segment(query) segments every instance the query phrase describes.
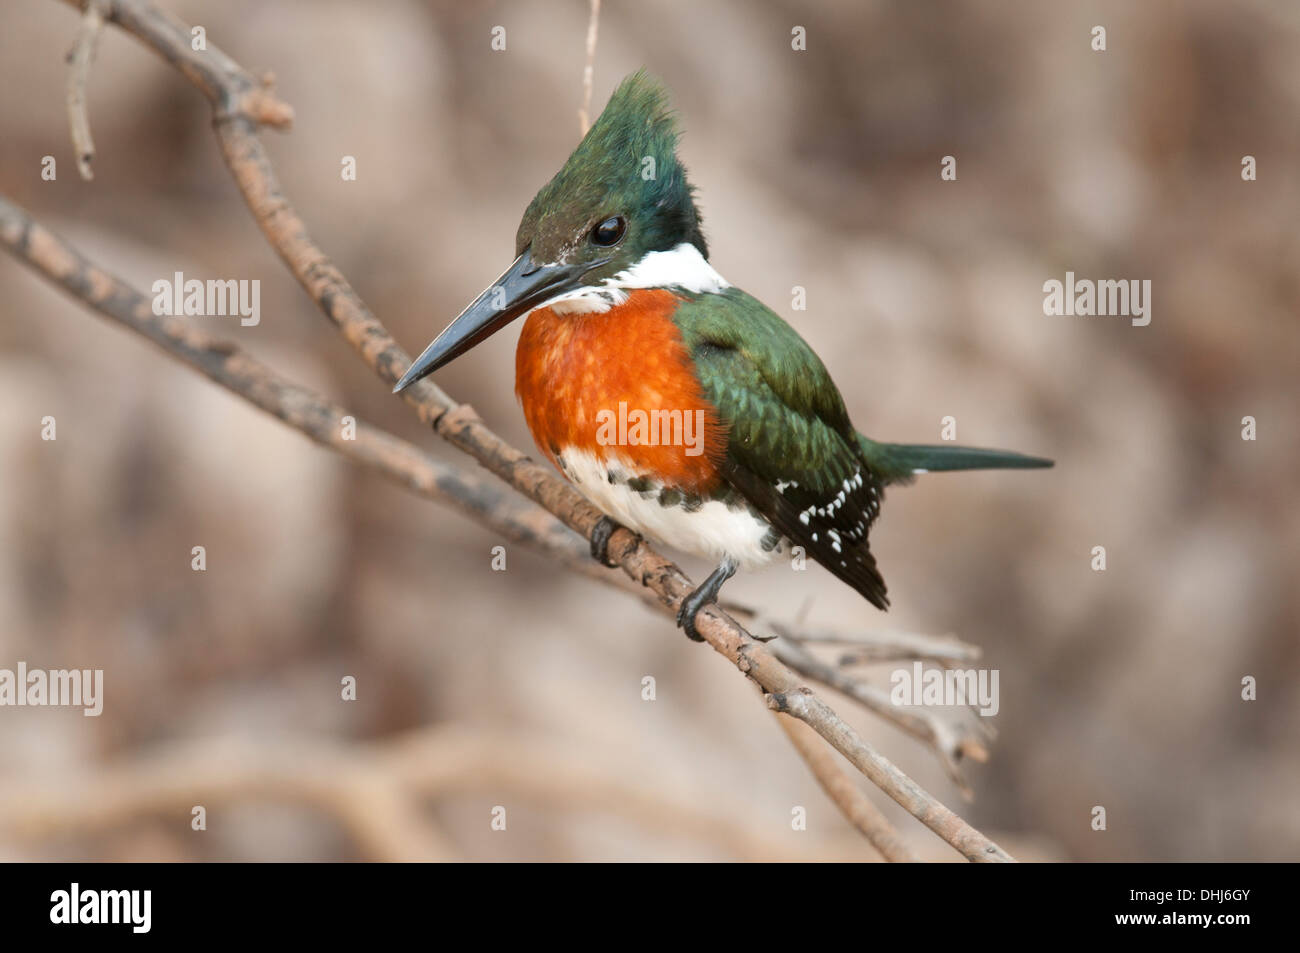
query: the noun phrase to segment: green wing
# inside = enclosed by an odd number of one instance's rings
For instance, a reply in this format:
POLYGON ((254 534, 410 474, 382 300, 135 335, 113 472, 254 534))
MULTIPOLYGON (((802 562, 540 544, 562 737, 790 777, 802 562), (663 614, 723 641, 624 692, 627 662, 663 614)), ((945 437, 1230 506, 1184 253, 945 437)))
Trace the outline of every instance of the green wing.
POLYGON ((687 300, 674 317, 695 363, 704 392, 730 427, 724 472, 729 483, 784 535, 879 608, 887 608, 886 589, 868 545, 867 535, 879 511, 886 480, 867 463, 838 391, 820 359, 789 325, 758 301, 735 289, 687 300))

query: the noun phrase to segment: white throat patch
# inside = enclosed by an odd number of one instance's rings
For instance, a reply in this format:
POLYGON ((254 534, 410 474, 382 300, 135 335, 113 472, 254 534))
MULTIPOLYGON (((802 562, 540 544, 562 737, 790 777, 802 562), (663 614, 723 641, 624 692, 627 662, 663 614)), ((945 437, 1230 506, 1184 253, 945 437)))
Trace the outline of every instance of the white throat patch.
POLYGON ((596 285, 579 288, 551 299, 538 307, 549 307, 558 314, 605 312, 628 301, 627 289, 678 288, 693 294, 720 293, 731 285, 713 268, 693 244, 683 243, 668 251, 649 252, 631 267, 596 285))

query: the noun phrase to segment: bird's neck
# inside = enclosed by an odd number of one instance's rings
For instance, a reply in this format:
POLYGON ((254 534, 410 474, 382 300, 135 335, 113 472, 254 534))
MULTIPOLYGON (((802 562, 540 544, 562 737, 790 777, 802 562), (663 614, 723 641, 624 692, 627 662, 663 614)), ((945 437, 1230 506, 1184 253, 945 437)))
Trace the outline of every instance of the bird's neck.
POLYGON ((625 303, 632 292, 640 290, 668 289, 696 295, 720 293, 730 287, 729 283, 717 272, 694 244, 687 242, 665 251, 650 251, 631 266, 600 282, 570 291, 547 302, 546 306, 559 314, 602 313, 625 303))

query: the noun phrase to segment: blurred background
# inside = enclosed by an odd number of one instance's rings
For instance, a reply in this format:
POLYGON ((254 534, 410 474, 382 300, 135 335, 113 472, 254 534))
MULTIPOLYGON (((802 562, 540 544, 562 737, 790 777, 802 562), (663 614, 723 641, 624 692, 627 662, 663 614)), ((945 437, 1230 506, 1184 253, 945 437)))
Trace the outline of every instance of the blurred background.
MULTIPOLYGON (((942 417, 956 418, 958 441, 1053 456, 1052 472, 935 475, 892 493, 872 538, 895 608, 885 617, 818 567, 737 577, 728 596, 815 625, 959 634, 1000 672, 1001 705, 990 763, 967 767, 976 798, 965 803, 930 751, 837 696, 835 707, 918 781, 1020 858, 1048 860, 1295 860, 1299 855, 1300 508, 1295 503, 1300 352, 1300 6, 1285 2, 830 4, 613 1, 600 18, 593 114, 622 76, 644 65, 672 90, 716 268, 792 322, 826 361, 860 430, 883 439, 937 442, 942 417), (1043 316, 1043 283, 1071 270, 1081 277, 1151 279, 1153 320, 1043 316), (1241 180, 1242 156, 1256 156, 1258 181, 1241 180), (957 158, 957 181, 940 181, 943 156, 957 158), (1258 679, 1258 701, 1241 700, 1243 676, 1258 679), (1092 26, 1106 26, 1107 51, 1091 50, 1092 26), (807 28, 807 51, 791 50, 792 26, 807 28), (1243 416, 1257 418, 1258 440, 1242 441, 1243 416), (1107 831, 1091 829, 1093 806, 1107 808, 1107 831), (791 310, 793 286, 806 288, 807 311, 791 310)), ((0 256, 0 667, 103 668, 105 712, 0 707, 0 857, 7 859, 341 860, 410 854, 490 860, 874 858, 820 791, 751 686, 724 660, 628 598, 511 545, 506 573, 490 571, 493 534, 323 450, 72 301, 8 256, 0 256), (402 758, 440 774, 408 798, 366 780, 402 758), (265 780, 276 766, 306 777, 300 789, 265 780), (207 831, 191 831, 191 806, 207 806, 207 831), (191 571, 194 545, 207 547, 207 571, 191 571), (57 418, 57 441, 39 439, 44 416, 57 418), (793 807, 807 808, 808 830, 791 830, 793 807), (507 831, 491 830, 493 807, 507 808, 507 831), (357 678, 357 700, 340 700, 345 675, 357 678), (642 701, 643 677, 656 678, 657 700, 642 701)), ((297 117, 290 133, 263 133, 291 201, 378 317, 413 354, 511 261, 518 217, 577 141, 587 4, 165 0, 254 74, 270 69, 297 117), (341 181, 341 156, 357 157, 357 181, 341 181)), ((265 243, 221 163, 201 94, 134 39, 109 26, 100 40, 90 96, 96 179, 77 178, 64 109, 65 56, 78 26, 75 10, 52 0, 18 0, 0 14, 0 191, 140 289, 168 276, 261 279, 262 323, 194 319, 374 422, 457 464, 469 461, 426 432, 328 326, 265 243), (42 156, 57 157, 58 179, 41 181, 42 156)), ((516 324, 440 374, 438 382, 517 446, 533 449, 512 391, 516 324)), ((870 793, 925 858, 958 857, 873 788, 870 793)))

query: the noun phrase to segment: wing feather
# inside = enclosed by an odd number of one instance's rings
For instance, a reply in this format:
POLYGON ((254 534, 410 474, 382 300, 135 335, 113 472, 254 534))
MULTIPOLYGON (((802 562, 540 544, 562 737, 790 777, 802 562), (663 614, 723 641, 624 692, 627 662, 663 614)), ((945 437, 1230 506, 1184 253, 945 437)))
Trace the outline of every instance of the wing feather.
POLYGON ((684 303, 675 316, 695 363, 703 390, 729 427, 727 451, 722 465, 723 477, 783 535, 882 610, 888 607, 886 588, 867 540, 883 499, 884 480, 872 470, 862 454, 839 393, 821 361, 796 332, 765 306, 734 288, 723 295, 707 295, 684 303))

